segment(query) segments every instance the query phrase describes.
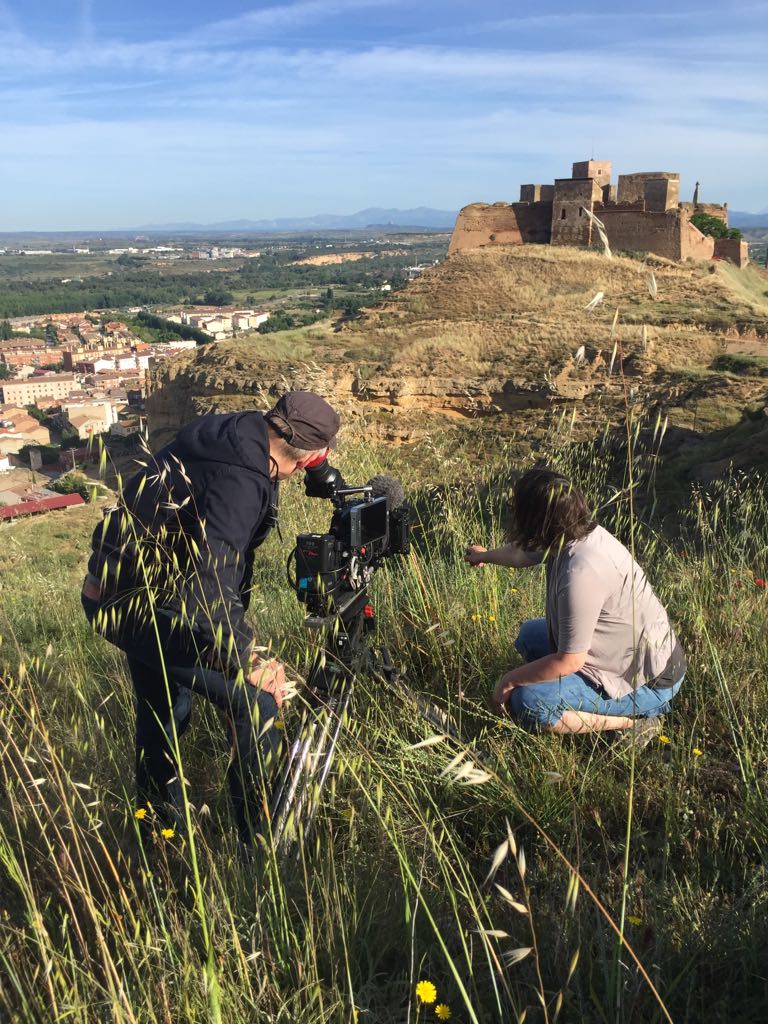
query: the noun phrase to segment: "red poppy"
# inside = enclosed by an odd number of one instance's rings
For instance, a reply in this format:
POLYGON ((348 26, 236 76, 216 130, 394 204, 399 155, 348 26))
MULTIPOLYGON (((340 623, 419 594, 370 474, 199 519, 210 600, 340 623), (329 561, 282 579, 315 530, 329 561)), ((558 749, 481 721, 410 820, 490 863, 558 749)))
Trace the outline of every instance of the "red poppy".
POLYGON ((765 579, 761 578, 756 578, 754 581, 756 586, 761 587, 765 587, 766 583, 765 579))

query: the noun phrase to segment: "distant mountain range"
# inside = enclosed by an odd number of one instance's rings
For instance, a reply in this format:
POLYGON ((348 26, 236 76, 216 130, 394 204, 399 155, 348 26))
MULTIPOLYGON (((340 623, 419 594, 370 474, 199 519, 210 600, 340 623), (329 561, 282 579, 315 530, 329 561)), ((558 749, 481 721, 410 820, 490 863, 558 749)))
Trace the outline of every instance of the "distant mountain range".
MULTIPOLYGON (((295 217, 253 220, 243 219, 210 223, 180 222, 156 224, 146 224, 131 230, 158 232, 259 232, 272 233, 319 230, 362 230, 368 228, 422 228, 434 230, 451 230, 455 222, 457 212, 424 207, 404 210, 400 209, 371 207, 351 214, 322 214, 306 217, 295 217)), ((729 212, 729 224, 734 227, 759 227, 768 225, 768 211, 753 213, 733 210, 729 212)))
POLYGON ((435 230, 447 230, 452 228, 458 212, 421 207, 407 210, 380 208, 369 208, 347 215, 324 214, 307 217, 228 221, 204 224, 188 222, 143 225, 133 230, 161 232, 200 232, 211 231, 234 232, 242 231, 255 232, 283 232, 313 230, 357 230, 373 227, 429 228, 435 230))
POLYGON ((740 211, 729 210, 729 226, 737 228, 762 227, 768 226, 768 210, 758 213, 752 213, 740 211))

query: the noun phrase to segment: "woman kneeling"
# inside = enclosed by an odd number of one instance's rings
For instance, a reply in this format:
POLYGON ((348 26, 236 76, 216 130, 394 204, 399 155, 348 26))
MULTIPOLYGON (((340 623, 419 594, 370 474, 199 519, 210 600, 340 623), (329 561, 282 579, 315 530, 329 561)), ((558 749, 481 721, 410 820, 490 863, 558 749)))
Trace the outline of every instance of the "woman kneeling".
POLYGON ((492 551, 474 544, 467 549, 466 558, 472 566, 496 565, 521 569, 546 562, 546 618, 524 622, 515 645, 526 663, 506 673, 496 686, 492 700, 499 711, 505 708, 526 728, 564 733, 628 730, 627 740, 645 743, 660 730, 659 717, 668 711, 686 672, 686 659, 664 609, 643 572, 626 547, 593 520, 581 491, 566 477, 548 469, 532 469, 519 478, 512 498, 509 543, 492 551))

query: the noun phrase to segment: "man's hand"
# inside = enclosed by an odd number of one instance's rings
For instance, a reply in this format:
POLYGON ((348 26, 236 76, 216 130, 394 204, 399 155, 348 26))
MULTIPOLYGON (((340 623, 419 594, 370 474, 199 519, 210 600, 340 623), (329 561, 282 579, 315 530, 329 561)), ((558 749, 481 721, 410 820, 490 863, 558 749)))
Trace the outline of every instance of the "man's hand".
POLYGON ((279 709, 281 707, 287 685, 284 665, 276 659, 265 660, 254 654, 252 661, 252 670, 248 678, 250 684, 272 695, 279 709))
POLYGON ((465 560, 470 566, 479 568, 484 566, 487 563, 483 560, 482 556, 486 554, 488 549, 479 545, 471 545, 466 548, 465 555, 465 560))

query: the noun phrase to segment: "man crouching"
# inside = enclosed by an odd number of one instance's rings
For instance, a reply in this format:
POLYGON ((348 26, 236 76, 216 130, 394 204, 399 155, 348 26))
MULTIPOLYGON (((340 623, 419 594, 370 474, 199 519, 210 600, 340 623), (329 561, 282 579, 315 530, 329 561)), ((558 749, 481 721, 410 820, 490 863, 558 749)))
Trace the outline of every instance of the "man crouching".
POLYGON ((240 836, 247 843, 260 823, 268 791, 269 766, 279 747, 279 733, 274 725, 285 687, 285 667, 275 660, 263 660, 256 652, 253 632, 246 620, 252 582, 254 554, 276 524, 279 482, 323 459, 338 432, 339 416, 321 397, 308 391, 287 392, 268 413, 250 412, 203 416, 182 429, 172 442, 147 460, 146 465, 124 486, 118 506, 108 510, 93 535, 92 552, 82 594, 84 612, 100 634, 125 652, 136 698, 136 783, 140 817, 149 804, 160 822, 178 823, 183 802, 178 743, 190 721, 193 694, 200 694, 225 713, 234 750, 228 780, 240 836))

